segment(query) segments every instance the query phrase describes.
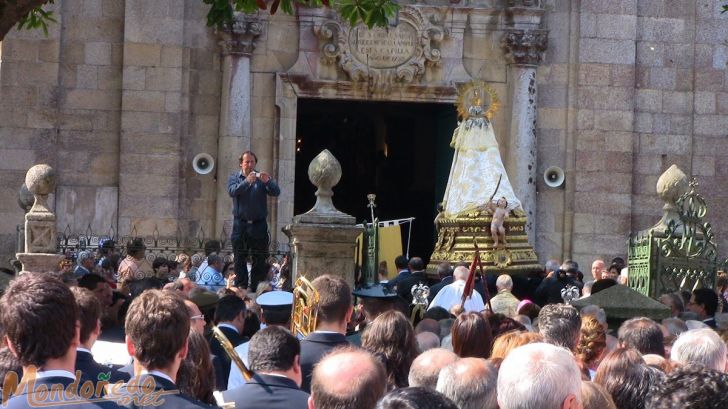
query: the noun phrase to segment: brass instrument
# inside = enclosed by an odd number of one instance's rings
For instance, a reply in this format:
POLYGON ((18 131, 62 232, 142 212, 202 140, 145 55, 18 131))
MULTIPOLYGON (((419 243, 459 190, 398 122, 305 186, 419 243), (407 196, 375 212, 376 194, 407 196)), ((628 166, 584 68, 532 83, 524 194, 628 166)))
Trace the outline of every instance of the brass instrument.
POLYGON ((302 275, 296 281, 293 293, 294 294, 291 322, 291 333, 295 335, 300 334, 305 337, 310 333, 315 331, 317 320, 319 301, 319 292, 312 286, 311 282, 302 275))
POLYGON ((215 325, 212 329, 212 335, 218 340, 232 362, 236 364, 238 368, 241 372, 245 380, 248 381, 252 378, 254 374, 245 364, 235 350, 232 344, 222 331, 215 325))

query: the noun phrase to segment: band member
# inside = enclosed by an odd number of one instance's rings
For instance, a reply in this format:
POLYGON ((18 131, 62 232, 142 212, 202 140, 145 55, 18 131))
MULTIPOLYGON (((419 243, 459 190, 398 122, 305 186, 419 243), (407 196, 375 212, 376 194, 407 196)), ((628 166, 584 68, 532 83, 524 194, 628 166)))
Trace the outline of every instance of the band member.
POLYGON ((267 273, 266 262, 268 255, 269 239, 267 221, 267 196, 277 197, 280 193, 280 188, 268 173, 256 171, 257 157, 252 151, 245 151, 240 157, 240 170, 230 175, 227 185, 229 193, 233 200, 233 216, 234 220, 231 238, 234 254, 236 279, 235 286, 255 291, 259 282, 265 279, 267 273), (250 279, 248 261, 249 256, 252 262, 251 266, 250 279))

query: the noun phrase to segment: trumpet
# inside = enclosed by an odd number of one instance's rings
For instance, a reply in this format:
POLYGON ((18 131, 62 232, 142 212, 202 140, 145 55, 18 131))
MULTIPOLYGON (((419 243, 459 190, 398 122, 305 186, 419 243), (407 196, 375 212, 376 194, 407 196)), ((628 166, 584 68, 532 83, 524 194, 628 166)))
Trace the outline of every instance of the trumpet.
POLYGON ((295 336, 300 334, 304 337, 315 330, 316 326, 319 303, 319 293, 304 276, 300 276, 296 281, 293 293, 294 296, 291 320, 291 333, 295 336))
POLYGON ((212 335, 218 340, 232 362, 236 364, 238 368, 241 372, 245 380, 248 381, 252 378, 254 374, 245 364, 235 350, 232 344, 222 331, 215 325, 212 329, 212 335))

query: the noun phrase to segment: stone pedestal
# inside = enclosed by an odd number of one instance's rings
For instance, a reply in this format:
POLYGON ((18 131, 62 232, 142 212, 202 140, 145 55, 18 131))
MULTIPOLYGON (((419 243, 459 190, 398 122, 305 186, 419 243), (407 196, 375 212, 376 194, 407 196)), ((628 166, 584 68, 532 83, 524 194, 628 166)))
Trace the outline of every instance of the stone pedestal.
POLYGON ((252 54, 255 48, 255 39, 262 33, 262 24, 258 21, 247 16, 239 14, 230 28, 221 32, 222 62, 222 88, 217 160, 216 238, 221 236, 225 221, 231 221, 230 198, 227 189, 227 176, 239 168, 239 158, 243 151, 251 149, 251 83, 250 62, 252 54))
POLYGON ((25 252, 16 254, 17 259, 24 265, 21 273, 30 272, 51 272, 56 271, 63 256, 56 253, 56 220, 55 216, 48 206, 48 195, 55 190, 55 172, 49 165, 41 164, 30 168, 26 175, 25 184, 28 190, 34 197, 34 204, 25 216, 25 252))
POLYGON ((332 189, 341 178, 341 165, 328 150, 323 150, 311 163, 308 170, 309 179, 318 189, 316 193, 317 201, 313 208, 305 213, 294 217, 293 223, 283 227, 283 232, 289 237, 292 257, 292 278, 294 282, 301 273, 311 280, 323 274, 342 275, 353 289, 354 282, 356 238, 362 233, 363 227, 356 226, 354 217, 339 211, 335 208, 331 199, 333 195, 332 189))

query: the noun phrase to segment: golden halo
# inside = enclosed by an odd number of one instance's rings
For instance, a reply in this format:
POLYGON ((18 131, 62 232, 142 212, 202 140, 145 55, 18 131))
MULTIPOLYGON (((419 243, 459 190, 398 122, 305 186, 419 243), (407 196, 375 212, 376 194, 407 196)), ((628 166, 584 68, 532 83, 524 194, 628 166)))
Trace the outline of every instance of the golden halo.
POLYGON ((488 84, 481 80, 475 80, 463 85, 459 89, 459 95, 456 103, 459 119, 464 120, 470 118, 469 109, 474 102, 482 106, 486 118, 491 121, 493 117, 499 108, 500 102, 496 91, 489 86, 488 84))

